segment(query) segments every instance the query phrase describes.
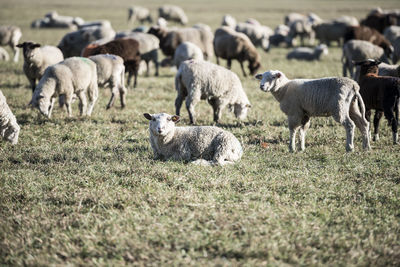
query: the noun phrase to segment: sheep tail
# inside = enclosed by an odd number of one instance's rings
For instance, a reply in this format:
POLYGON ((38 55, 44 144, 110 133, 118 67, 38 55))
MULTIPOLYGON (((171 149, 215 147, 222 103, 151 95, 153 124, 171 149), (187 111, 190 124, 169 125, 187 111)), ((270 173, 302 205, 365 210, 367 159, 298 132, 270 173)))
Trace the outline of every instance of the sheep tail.
POLYGON ((358 99, 358 103, 360 110, 361 113, 363 118, 365 118, 365 116, 366 110, 365 105, 362 99, 362 97, 357 89, 356 91, 355 89, 355 94, 354 98, 357 99, 358 99))

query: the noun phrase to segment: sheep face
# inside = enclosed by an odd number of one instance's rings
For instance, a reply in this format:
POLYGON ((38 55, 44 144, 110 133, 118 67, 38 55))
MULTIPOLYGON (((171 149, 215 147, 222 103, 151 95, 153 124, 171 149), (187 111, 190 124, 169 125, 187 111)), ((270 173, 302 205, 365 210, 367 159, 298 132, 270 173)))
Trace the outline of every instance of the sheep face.
POLYGON ((9 126, 5 128, 1 134, 6 140, 10 142, 14 145, 17 144, 20 130, 20 126, 15 122, 16 123, 9 123, 9 126))
POLYGON ((32 100, 31 102, 32 106, 39 109, 40 113, 49 118, 51 113, 51 102, 48 98, 41 95, 37 96, 34 95, 32 100))
POLYGON ((260 89, 265 92, 272 92, 276 91, 279 87, 277 86, 279 83, 280 78, 284 75, 279 71, 267 71, 262 74, 258 74, 254 77, 259 80, 260 80, 260 89))
POLYGON ((35 49, 40 47, 41 45, 36 43, 30 42, 26 42, 19 44, 16 46, 23 49, 23 52, 24 58, 28 59, 32 59, 35 55, 34 51, 35 49))
POLYGON ((382 62, 372 59, 368 59, 368 60, 357 62, 356 61, 355 65, 359 65, 361 67, 360 70, 360 74, 365 74, 370 73, 375 74, 377 75, 379 70, 378 67, 378 65, 382 62))
POLYGON ((162 136, 160 137, 166 136, 172 132, 173 132, 175 127, 175 123, 179 122, 180 118, 179 116, 175 115, 171 116, 171 115, 165 113, 153 114, 146 113, 145 112, 144 117, 150 121, 149 127, 152 134, 152 135, 157 136, 162 136))

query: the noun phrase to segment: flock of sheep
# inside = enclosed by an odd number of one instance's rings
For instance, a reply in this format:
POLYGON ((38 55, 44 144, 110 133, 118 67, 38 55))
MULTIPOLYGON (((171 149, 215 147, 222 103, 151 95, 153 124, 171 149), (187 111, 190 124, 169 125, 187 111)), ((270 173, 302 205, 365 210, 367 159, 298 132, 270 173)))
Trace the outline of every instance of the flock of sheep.
MULTIPOLYGON (((370 131, 369 123, 372 110, 376 110, 374 121, 374 140, 378 139, 379 119, 384 115, 392 127, 393 143, 398 143, 397 135, 400 89, 400 67, 388 64, 391 59, 394 65, 400 56, 400 12, 396 10, 373 9, 360 24, 355 17, 344 16, 326 22, 313 13, 306 15, 291 13, 284 18, 285 23, 273 30, 253 19, 238 23, 230 14, 223 17, 221 27, 213 32, 209 26, 201 23, 186 28, 168 27, 170 21, 186 25, 189 21, 181 7, 166 5, 159 8, 159 16, 154 25, 137 27, 131 31, 115 32, 108 20, 85 22, 82 18, 63 16, 53 12, 33 22, 31 27, 66 27, 73 30, 62 38, 57 47, 30 42, 18 43, 22 36, 21 30, 14 26, 0 26, 0 42, 2 46, 9 45, 14 51, 14 62, 18 61, 20 47, 23 51, 24 62, 23 69, 32 89, 31 105, 39 109, 42 114, 50 118, 57 96, 60 106, 65 106, 68 116, 72 116, 72 99, 79 98, 80 116, 90 116, 97 99, 99 86, 109 86, 112 93, 106 109, 112 108, 116 96, 120 96, 121 108, 126 106, 126 94, 133 78, 135 88, 138 74, 145 65, 147 76, 153 62, 156 77, 160 66, 176 66, 175 86, 177 93, 175 103, 176 115, 144 113, 144 117, 149 120, 150 142, 155 158, 181 160, 204 165, 222 165, 236 162, 241 158, 243 151, 239 141, 231 133, 214 126, 177 127, 181 107, 184 100, 192 124, 196 122, 195 106, 201 100, 206 100, 213 108, 214 122, 220 122, 224 108, 230 108, 238 119, 245 119, 251 106, 238 76, 230 70, 233 59, 238 61, 244 76, 248 76, 242 64, 247 61, 250 74, 260 81, 260 90, 271 92, 288 118, 290 134, 289 149, 295 151, 295 137, 298 129, 300 133, 300 149, 305 150, 305 137, 311 117, 331 116, 346 129, 346 151, 353 151, 354 127, 358 128, 362 134, 364 150, 370 149, 370 131), (327 54, 332 41, 343 44, 343 76, 350 72, 351 78, 339 77, 316 79, 289 79, 280 71, 268 71, 256 74, 260 67, 261 57, 257 47, 268 53, 273 46, 294 47, 298 38, 304 44, 314 45, 316 38, 321 43, 313 48, 297 47, 288 52, 287 59, 302 60, 320 60, 322 56, 327 54), (227 59, 227 69, 219 65, 220 59, 227 59), (161 62, 158 58, 158 49, 166 56, 161 62), (215 55, 217 64, 209 62, 215 55), (128 79, 125 85, 125 72, 128 72, 128 79)), ((20 129, 0 90, 0 130, 2 136, 13 144, 17 144, 20 129)), ((128 22, 153 23, 149 10, 143 7, 136 6, 129 8, 128 22)), ((0 60, 10 60, 7 52, 0 47, 0 60)))

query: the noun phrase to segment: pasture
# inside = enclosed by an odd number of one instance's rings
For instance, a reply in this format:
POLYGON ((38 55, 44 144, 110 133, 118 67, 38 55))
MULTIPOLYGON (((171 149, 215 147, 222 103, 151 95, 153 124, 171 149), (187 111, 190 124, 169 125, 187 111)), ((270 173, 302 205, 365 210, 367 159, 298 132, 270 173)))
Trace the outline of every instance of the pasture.
MULTIPOLYGON (((179 162, 154 161, 148 138, 148 122, 141 114, 164 112, 173 114, 175 109, 174 71, 162 67, 159 77, 139 75, 137 89, 129 89, 126 109, 120 110, 118 101, 110 111, 105 109, 110 93, 109 89, 100 89, 98 101, 90 118, 80 118, 76 101, 73 107, 74 118, 68 118, 65 111, 55 106, 51 120, 44 118, 38 111, 26 107, 31 97, 31 91, 22 69, 23 60, 21 56, 19 62, 0 62, 0 87, 21 127, 19 143, 15 146, 0 140, 0 265, 174 265, 211 265, 226 266, 247 265, 357 265, 400 266, 400 146, 392 144, 392 135, 385 119, 381 121, 380 141, 371 143, 372 151, 363 152, 360 132, 355 130, 355 153, 345 153, 345 129, 331 118, 313 118, 306 139, 305 152, 288 153, 289 132, 285 115, 280 111, 278 102, 271 95, 260 90, 258 81, 252 77, 243 77, 237 60, 232 63, 233 70, 239 75, 252 106, 247 119, 240 124, 228 110, 224 112, 219 126, 233 133, 242 142, 244 154, 240 162, 232 166, 220 167, 202 167, 179 162)), ((189 25, 201 22, 208 24, 215 30, 220 24, 223 15, 229 13, 240 22, 251 17, 272 28, 283 22, 284 15, 294 11, 302 13, 313 12, 325 20, 348 14, 363 19, 369 10, 379 4, 383 8, 399 8, 398 0, 377 1, 367 0, 333 1, 303 0, 262 1, 258 0, 210 1, 177 0, 172 2, 183 7, 189 18, 189 25)), ((0 5, 0 25, 17 25, 23 30, 21 41, 32 40, 45 44, 56 45, 68 29, 30 29, 30 23, 51 10, 57 10, 60 15, 80 16, 86 20, 109 19, 116 31, 128 29, 127 8, 133 3, 151 8, 153 17, 163 1, 119 1, 1 0, 0 5)), ((259 50, 262 58, 260 73, 270 69, 283 71, 289 78, 315 78, 341 75, 341 49, 335 45, 329 49, 329 54, 319 62, 299 62, 286 60, 287 48, 272 48, 269 53, 259 50)), ((199 125, 212 125, 212 108, 204 102, 196 107, 199 125)), ((186 109, 182 107, 180 125, 188 125, 189 120, 186 109)))

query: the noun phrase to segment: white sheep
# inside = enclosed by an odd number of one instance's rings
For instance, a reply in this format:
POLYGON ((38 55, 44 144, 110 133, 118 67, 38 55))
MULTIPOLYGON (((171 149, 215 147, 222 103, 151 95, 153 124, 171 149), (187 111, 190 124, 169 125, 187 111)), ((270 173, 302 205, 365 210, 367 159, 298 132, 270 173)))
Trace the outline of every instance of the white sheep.
POLYGON ((16 46, 23 49, 24 62, 23 69, 26 76, 31 85, 32 93, 35 89, 36 85, 36 81, 39 81, 48 66, 61 62, 64 58, 62 53, 60 49, 54 46, 41 46, 40 44, 31 42, 24 42, 16 46))
POLYGON ((147 21, 151 24, 153 20, 152 20, 149 9, 139 6, 133 6, 128 9, 128 22, 131 23, 135 22, 137 20, 142 24, 147 21))
POLYGON ((297 79, 290 80, 280 71, 269 71, 254 76, 260 81, 260 89, 265 92, 271 92, 276 99, 280 104, 280 108, 288 117, 288 121, 290 133, 289 150, 295 152, 295 134, 300 127, 300 146, 301 150, 305 150, 305 135, 310 123, 310 117, 331 116, 345 127, 347 139, 346 144, 346 151, 353 151, 354 124, 358 127, 362 134, 363 140, 363 149, 369 149, 369 124, 365 117, 365 107, 359 91, 359 87, 356 82, 348 78, 297 79))
POLYGON ((158 11, 159 15, 159 17, 161 17, 168 21, 174 21, 179 23, 183 25, 185 25, 188 23, 188 19, 184 11, 181 7, 173 5, 164 5, 160 7, 159 7, 158 11))
POLYGON ((221 24, 221 26, 227 26, 233 29, 235 28, 237 23, 235 18, 232 16, 228 14, 226 14, 225 16, 224 14, 221 24))
POLYGON ((344 44, 343 49, 342 59, 341 59, 343 66, 343 76, 347 76, 347 70, 349 70, 351 78, 356 78, 353 76, 354 70, 354 62, 366 60, 370 58, 373 59, 378 59, 384 62, 388 62, 388 60, 383 49, 382 48, 371 43, 367 41, 359 40, 350 40, 344 44))
POLYGON ((176 113, 179 116, 181 105, 186 97, 186 107, 188 111, 191 123, 195 123, 195 105, 202 99, 206 99, 213 108, 214 114, 214 121, 217 123, 221 117, 223 109, 227 106, 233 108, 235 116, 241 120, 246 118, 248 109, 251 106, 238 76, 233 72, 210 62, 198 60, 189 60, 181 63, 175 78, 175 87, 177 91, 177 97, 175 101, 176 113))
POLYGON ((286 58, 288 59, 305 60, 307 61, 320 60, 322 55, 327 55, 328 53, 328 47, 324 44, 320 44, 314 48, 302 47, 295 48, 287 54, 286 58))
POLYGON ((9 61, 9 55, 7 51, 2 47, 0 47, 0 61, 9 61))
POLYGON ((260 47, 265 51, 269 51, 270 45, 269 41, 269 37, 273 34, 272 30, 265 26, 255 24, 247 23, 238 23, 234 29, 238 32, 244 33, 247 37, 248 36, 251 41, 256 47, 260 47))
POLYGON ((149 120, 150 143, 154 154, 154 159, 185 161, 201 165, 221 165, 232 164, 240 160, 243 150, 239 141, 233 134, 217 127, 209 126, 175 127, 175 124, 181 119, 176 115, 172 116, 165 113, 153 114, 145 113, 144 117, 149 120))
POLYGON ((56 96, 61 96, 61 105, 65 104, 67 109, 68 115, 70 118, 72 115, 72 111, 71 107, 73 95, 76 94, 80 101, 79 107, 81 116, 84 115, 90 116, 98 96, 98 90, 96 64, 89 59, 81 57, 72 57, 52 66, 48 67, 39 82, 32 97, 31 104, 39 109, 42 114, 50 118, 56 96), (89 104, 87 102, 86 92, 88 94, 89 104))
POLYGON ((118 56, 109 54, 102 54, 98 55, 88 57, 96 63, 98 86, 104 86, 108 85, 110 87, 112 95, 106 109, 112 108, 115 98, 115 96, 119 94, 120 98, 121 106, 123 109, 126 105, 126 96, 127 90, 124 85, 124 77, 125 69, 124 62, 122 58, 118 56))
POLYGON ((186 60, 193 59, 202 60, 204 59, 202 50, 196 45, 190 42, 184 42, 179 45, 175 51, 174 56, 174 63, 177 69, 178 69, 181 63, 186 60))
POLYGON ((16 119, 8 105, 6 101, 6 99, 1 90, 0 91, 0 135, 6 140, 10 142, 14 145, 17 144, 20 130, 20 127, 17 122, 16 119))
POLYGON ((12 48, 14 52, 13 62, 18 62, 19 54, 19 50, 16 46, 22 36, 22 33, 20 28, 15 26, 0 26, 0 45, 2 46, 6 46, 6 45, 10 46, 11 50, 12 48))

